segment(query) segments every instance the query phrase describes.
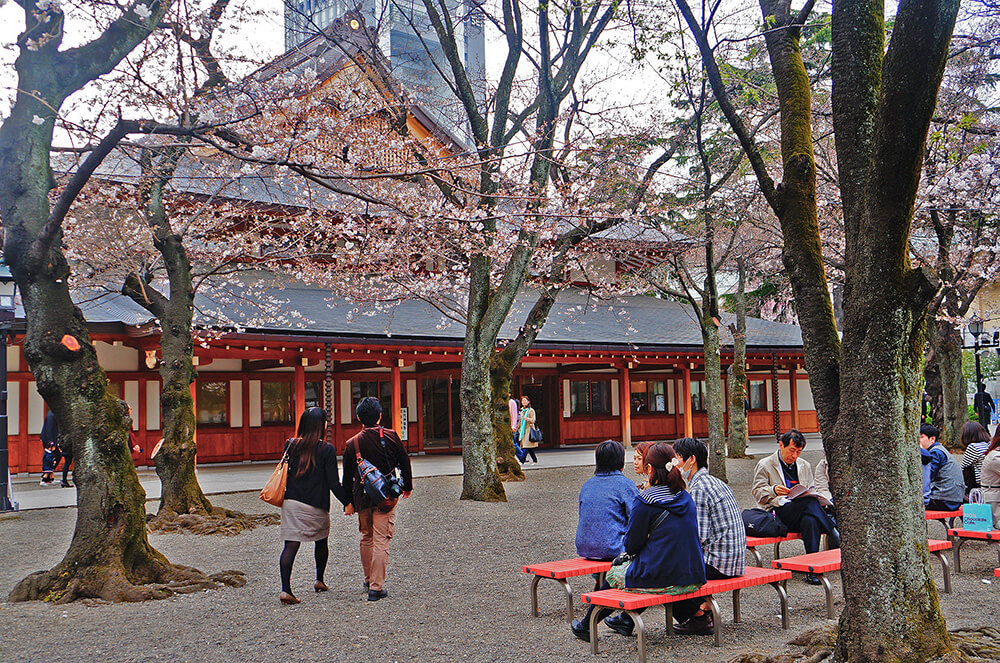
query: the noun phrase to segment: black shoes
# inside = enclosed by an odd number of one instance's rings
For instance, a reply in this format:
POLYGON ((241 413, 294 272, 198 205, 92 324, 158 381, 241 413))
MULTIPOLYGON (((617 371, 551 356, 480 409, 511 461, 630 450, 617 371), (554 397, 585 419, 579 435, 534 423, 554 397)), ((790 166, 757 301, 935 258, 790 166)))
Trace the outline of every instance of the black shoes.
POLYGON ((590 642, 590 633, 587 621, 577 620, 573 620, 571 624, 571 630, 576 637, 587 642, 590 642))
POLYGON ((384 589, 376 590, 368 589, 368 595, 367 600, 371 602, 372 601, 377 601, 387 597, 389 593, 384 589))
POLYGON ((70 482, 66 481, 62 481, 60 485, 61 485, 62 488, 71 488, 72 484, 70 482))
POLYGON ((711 612, 707 612, 700 616, 695 616, 680 624, 674 627, 674 632, 679 634, 698 635, 710 635, 714 634, 714 622, 711 612))
POLYGON ((813 573, 808 573, 805 578, 806 582, 811 585, 821 585, 822 581, 820 580, 819 576, 813 573))
POLYGON ((635 624, 631 616, 623 612, 605 619, 603 623, 616 632, 624 636, 632 636, 635 624))

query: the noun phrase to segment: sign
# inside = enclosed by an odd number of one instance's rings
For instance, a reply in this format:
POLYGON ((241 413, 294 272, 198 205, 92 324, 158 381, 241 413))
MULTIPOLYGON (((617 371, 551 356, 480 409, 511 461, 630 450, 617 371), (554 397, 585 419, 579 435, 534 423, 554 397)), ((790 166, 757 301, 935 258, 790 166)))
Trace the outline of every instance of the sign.
POLYGON ((400 407, 400 420, 401 424, 399 434, 401 441, 408 441, 408 407, 400 407))
POLYGON ((992 509, 990 504, 964 504, 962 508, 962 515, 963 529, 971 531, 984 532, 989 532, 993 530, 993 526, 992 509))

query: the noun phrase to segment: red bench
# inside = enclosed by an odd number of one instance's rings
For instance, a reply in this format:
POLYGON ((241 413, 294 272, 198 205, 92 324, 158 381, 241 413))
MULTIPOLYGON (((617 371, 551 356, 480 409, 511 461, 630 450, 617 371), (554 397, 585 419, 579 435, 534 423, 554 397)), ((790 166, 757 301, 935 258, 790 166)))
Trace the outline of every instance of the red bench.
MULTIPOLYGON (((814 574, 818 576, 825 591, 826 598, 827 618, 834 619, 833 598, 832 586, 825 574, 831 572, 841 570, 841 549, 832 549, 773 561, 772 566, 777 569, 814 574)), ((945 593, 950 593, 952 588, 950 566, 943 551, 952 547, 952 543, 948 541, 936 540, 928 540, 929 551, 937 557, 942 565, 944 580, 945 593)))
POLYGON ((949 529, 954 528, 955 519, 961 519, 962 515, 962 510, 950 511, 941 511, 929 510, 925 512, 925 521, 935 521, 940 522, 945 529, 949 529))
MULTIPOLYGON (((744 575, 736 578, 709 581, 694 592, 679 595, 638 593, 615 589, 602 590, 583 594, 580 599, 586 603, 628 612, 635 623, 638 640, 638 654, 640 663, 644 663, 646 659, 644 623, 640 615, 635 610, 664 604, 666 611, 666 629, 668 634, 673 634, 673 623, 672 604, 689 598, 706 597, 711 606, 715 629, 715 646, 721 646, 721 629, 722 623, 719 607, 713 595, 733 591, 733 603, 734 623, 741 620, 739 597, 741 590, 748 587, 769 584, 774 588, 779 596, 783 628, 788 629, 788 608, 787 595, 783 585, 791 576, 791 572, 753 567, 747 567, 744 575)), ((600 611, 594 610, 591 614, 589 626, 591 649, 592 654, 598 654, 597 616, 600 611)))
POLYGON ((538 582, 543 578, 552 579, 561 584, 567 593, 567 617, 571 624, 574 617, 573 591, 566 578, 595 574, 600 574, 595 587, 599 588, 604 581, 604 575, 611 567, 611 561, 599 561, 582 558, 570 559, 522 566, 523 572, 534 576, 531 585, 531 610, 533 616, 539 617, 537 593, 538 582))
MULTIPOLYGON (((994 544, 1000 542, 1000 530, 995 530, 988 532, 974 531, 962 529, 948 529, 947 534, 955 540, 955 545, 953 549, 955 562, 955 567, 957 572, 961 572, 960 551, 962 546, 966 540, 980 540, 985 541, 989 544, 994 544)), ((1000 551, 998 551, 998 559, 1000 559, 1000 551)))
POLYGON ((754 558, 757 567, 764 567, 760 553, 755 549, 759 546, 774 544, 774 559, 780 558, 780 544, 787 541, 802 539, 801 533, 789 533, 783 537, 763 537, 747 536, 746 539, 747 552, 754 558))

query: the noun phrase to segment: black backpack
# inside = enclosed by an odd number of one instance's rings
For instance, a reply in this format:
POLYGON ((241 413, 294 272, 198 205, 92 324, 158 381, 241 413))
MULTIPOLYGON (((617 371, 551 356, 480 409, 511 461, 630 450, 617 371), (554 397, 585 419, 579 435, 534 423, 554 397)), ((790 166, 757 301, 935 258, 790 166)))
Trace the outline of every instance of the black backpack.
POLYGON ((745 526, 747 536, 764 537, 783 537, 787 535, 788 529, 786 525, 770 511, 758 508, 753 508, 744 510, 741 515, 745 526))

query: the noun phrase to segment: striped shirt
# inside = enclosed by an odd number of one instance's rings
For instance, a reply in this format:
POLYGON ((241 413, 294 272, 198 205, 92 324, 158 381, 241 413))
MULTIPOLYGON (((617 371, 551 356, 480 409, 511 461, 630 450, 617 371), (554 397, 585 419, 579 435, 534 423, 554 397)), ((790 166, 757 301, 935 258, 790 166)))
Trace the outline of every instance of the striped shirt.
POLYGON ((961 467, 963 470, 971 466, 974 466, 975 477, 977 486, 981 484, 981 472, 982 464, 986 451, 992 442, 988 441, 971 442, 966 448, 962 458, 961 467))
POLYGON ((688 484, 688 491, 691 495, 696 507, 700 542, 703 550, 705 563, 712 566, 727 576, 742 576, 745 570, 746 536, 741 513, 732 490, 727 484, 715 477, 711 476, 705 468, 701 468, 693 475, 688 484))

